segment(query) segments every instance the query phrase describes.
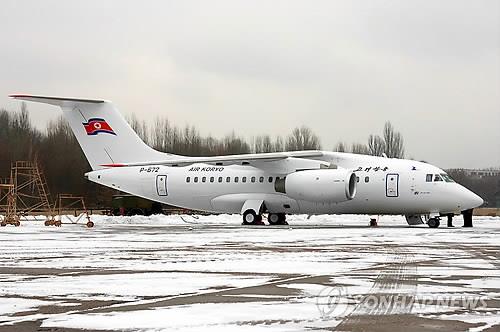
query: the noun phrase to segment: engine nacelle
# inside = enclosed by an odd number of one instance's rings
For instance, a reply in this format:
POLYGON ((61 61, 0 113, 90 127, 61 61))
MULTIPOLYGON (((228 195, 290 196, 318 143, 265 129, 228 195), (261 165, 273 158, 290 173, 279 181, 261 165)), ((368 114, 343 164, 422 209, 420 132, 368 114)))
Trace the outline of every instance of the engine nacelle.
POLYGON ((343 169, 321 169, 319 170, 312 170, 300 171, 287 175, 284 182, 284 192, 290 197, 294 199, 317 202, 331 202, 333 203, 351 200, 355 197, 357 182, 356 175, 351 171, 343 169))

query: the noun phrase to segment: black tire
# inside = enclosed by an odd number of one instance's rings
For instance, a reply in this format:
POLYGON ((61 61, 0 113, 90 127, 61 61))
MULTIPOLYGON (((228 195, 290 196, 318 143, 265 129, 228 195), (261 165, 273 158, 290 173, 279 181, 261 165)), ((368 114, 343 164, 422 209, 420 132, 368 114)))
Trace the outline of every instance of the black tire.
POLYGON ((253 210, 248 210, 244 212, 243 217, 243 225, 246 225, 253 224, 258 220, 258 216, 257 215, 253 210))
POLYGON ((268 221, 270 225, 279 225, 281 223, 281 219, 280 214, 274 213, 269 213, 268 217, 268 221))
POLYGON ((279 223, 281 225, 288 225, 288 223, 286 221, 286 214, 284 213, 280 213, 278 214, 280 218, 279 223))
POLYGON ((440 222, 438 218, 433 218, 429 219, 427 223, 430 228, 438 228, 440 226, 440 222))
POLYGON ((92 221, 88 221, 86 224, 87 227, 90 228, 94 227, 94 223, 92 221))

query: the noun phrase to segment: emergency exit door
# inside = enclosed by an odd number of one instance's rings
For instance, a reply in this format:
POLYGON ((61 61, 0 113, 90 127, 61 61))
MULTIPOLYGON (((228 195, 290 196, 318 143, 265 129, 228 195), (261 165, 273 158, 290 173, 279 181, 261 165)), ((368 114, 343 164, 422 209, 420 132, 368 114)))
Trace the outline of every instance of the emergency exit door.
POLYGON ((167 175, 157 175, 156 180, 156 184, 157 194, 160 196, 166 196, 168 195, 167 186, 167 175))
POLYGON ((399 174, 387 174, 386 177, 386 196, 389 197, 398 197, 399 195, 399 174))

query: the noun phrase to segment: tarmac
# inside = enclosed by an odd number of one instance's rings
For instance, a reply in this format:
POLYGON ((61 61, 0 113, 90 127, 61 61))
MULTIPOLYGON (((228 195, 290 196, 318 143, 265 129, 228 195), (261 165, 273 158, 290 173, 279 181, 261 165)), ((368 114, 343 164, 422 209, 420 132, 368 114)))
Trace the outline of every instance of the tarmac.
POLYGON ((193 217, 161 216, 129 218, 94 216, 96 227, 90 230, 79 224, 66 223, 60 228, 42 226, 43 222, 25 222, 19 227, 0 228, 0 331, 108 331, 113 330, 152 331, 223 331, 227 330, 316 331, 500 331, 500 217, 475 217, 475 228, 462 227, 431 229, 425 226, 408 227, 401 216, 379 218, 379 227, 367 227, 369 216, 298 216, 289 218, 289 226, 240 226, 240 216, 222 215, 193 217))

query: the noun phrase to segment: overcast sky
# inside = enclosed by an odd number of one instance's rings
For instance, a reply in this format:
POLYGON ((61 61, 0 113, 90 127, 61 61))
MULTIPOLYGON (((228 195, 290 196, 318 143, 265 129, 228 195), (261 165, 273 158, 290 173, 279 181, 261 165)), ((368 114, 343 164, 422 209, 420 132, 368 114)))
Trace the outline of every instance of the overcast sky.
MULTIPOLYGON (((0 5, 0 107, 19 109, 19 102, 6 98, 10 93, 25 93, 111 99, 124 114, 135 113, 141 119, 152 121, 158 115, 165 115, 174 123, 182 126, 188 123, 194 125, 205 135, 223 136, 233 131, 248 138, 258 134, 286 135, 293 127, 306 125, 319 135, 324 149, 331 150, 338 141, 365 143, 369 133, 381 133, 385 121, 389 120, 404 136, 408 157, 426 160, 440 167, 481 167, 500 166, 500 0, 404 1, 234 1, 43 1, 3 0, 0 5)), ((61 114, 56 108, 30 103, 29 108, 37 126, 44 128, 46 121, 61 114)))

